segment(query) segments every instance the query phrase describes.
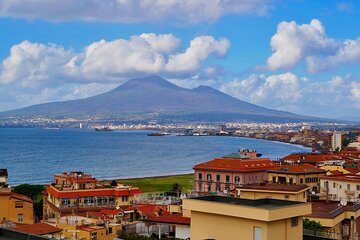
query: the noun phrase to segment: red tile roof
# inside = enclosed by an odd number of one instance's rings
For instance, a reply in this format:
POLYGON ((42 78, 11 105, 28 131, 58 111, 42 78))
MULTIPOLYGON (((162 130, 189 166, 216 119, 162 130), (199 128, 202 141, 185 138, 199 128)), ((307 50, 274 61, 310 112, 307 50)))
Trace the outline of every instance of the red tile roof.
POLYGON ((81 197, 102 196, 112 196, 116 197, 125 196, 132 196, 132 195, 140 193, 140 190, 137 188, 122 189, 118 188, 113 188, 93 189, 79 190, 61 191, 57 189, 50 185, 47 189, 48 193, 52 195, 57 198, 72 198, 81 197))
POLYGON ((33 201, 28 197, 27 196, 12 192, 0 192, 0 196, 9 196, 16 199, 31 203, 33 203, 33 201))
POLYGON ((15 227, 14 230, 30 234, 43 235, 56 233, 62 231, 62 229, 61 229, 45 223, 35 223, 37 224, 32 224, 20 226, 15 227))
POLYGON ((171 214, 167 211, 167 206, 161 205, 152 205, 148 204, 150 205, 142 205, 130 206, 124 210, 127 211, 137 210, 141 215, 146 216, 154 216, 152 217, 158 216, 160 210, 162 215, 167 215, 171 214))
POLYGON ((343 158, 338 155, 334 154, 328 154, 308 153, 294 153, 296 154, 291 154, 282 158, 281 157, 281 161, 293 161, 295 162, 299 160, 304 163, 314 163, 331 160, 340 160, 343 158))
POLYGON ((268 172, 281 173, 283 172, 297 174, 318 173, 326 173, 326 170, 320 169, 310 164, 304 163, 306 164, 292 165, 284 165, 278 166, 274 169, 268 171, 268 172))
POLYGON ((346 174, 342 174, 344 175, 333 175, 321 177, 321 179, 334 180, 338 181, 353 182, 360 182, 360 175, 346 174))
POLYGON ((263 171, 274 168, 279 164, 267 158, 248 159, 244 160, 245 159, 227 158, 218 158, 202 163, 198 164, 193 167, 194 170, 213 170, 217 171, 238 172, 250 172, 263 171))
POLYGON ((163 215, 156 217, 149 217, 142 221, 151 222, 164 223, 171 224, 186 225, 190 225, 191 221, 192 220, 188 217, 184 217, 178 214, 173 214, 169 215, 163 215))

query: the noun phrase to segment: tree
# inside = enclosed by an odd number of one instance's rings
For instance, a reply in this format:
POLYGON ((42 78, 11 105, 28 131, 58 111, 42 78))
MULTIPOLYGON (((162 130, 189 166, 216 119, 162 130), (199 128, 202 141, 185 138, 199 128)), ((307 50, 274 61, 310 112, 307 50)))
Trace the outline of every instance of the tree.
POLYGON ((306 217, 303 221, 303 228, 307 230, 318 231, 322 229, 322 224, 321 226, 320 222, 315 222, 317 221, 310 220, 307 218, 306 217))
POLYGON ((173 195, 179 196, 182 192, 182 187, 179 183, 175 183, 172 185, 171 192, 175 194, 173 195))
POLYGON ((38 196, 41 196, 41 192, 46 189, 45 188, 45 187, 41 185, 34 185, 26 184, 22 184, 17 186, 12 189, 13 192, 27 196, 33 200, 34 201, 36 201, 38 196))
POLYGON ((118 185, 116 181, 115 180, 111 180, 113 181, 109 184, 113 187, 116 187, 118 185))

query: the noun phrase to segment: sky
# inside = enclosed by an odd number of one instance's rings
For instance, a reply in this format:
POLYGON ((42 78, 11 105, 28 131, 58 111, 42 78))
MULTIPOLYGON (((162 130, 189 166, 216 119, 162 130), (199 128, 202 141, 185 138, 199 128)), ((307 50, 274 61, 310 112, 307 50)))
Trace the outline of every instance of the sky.
POLYGON ((0 0, 0 112, 40 103, 83 98, 105 92, 131 79, 156 74, 182 87, 191 88, 201 85, 211 86, 242 100, 266 107, 306 115, 347 120, 360 120, 360 1, 312 0, 100 0, 0 0))

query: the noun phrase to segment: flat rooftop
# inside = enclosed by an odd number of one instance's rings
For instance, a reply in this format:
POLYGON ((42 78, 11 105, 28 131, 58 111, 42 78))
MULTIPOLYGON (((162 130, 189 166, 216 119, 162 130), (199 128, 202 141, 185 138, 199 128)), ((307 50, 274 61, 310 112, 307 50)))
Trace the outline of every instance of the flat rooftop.
POLYGON ((303 203, 304 202, 300 202, 283 200, 272 199, 268 198, 252 200, 253 199, 245 199, 229 197, 219 196, 214 196, 216 195, 212 196, 205 196, 193 198, 192 199, 212 202, 223 203, 227 204, 236 205, 266 209, 272 209, 280 207, 289 206, 302 205, 303 203))
POLYGON ((310 188, 306 185, 296 185, 284 184, 268 183, 260 184, 262 183, 258 184, 250 184, 239 187, 237 187, 237 189, 244 190, 250 190, 269 191, 277 191, 294 192, 298 192, 306 190, 310 188))

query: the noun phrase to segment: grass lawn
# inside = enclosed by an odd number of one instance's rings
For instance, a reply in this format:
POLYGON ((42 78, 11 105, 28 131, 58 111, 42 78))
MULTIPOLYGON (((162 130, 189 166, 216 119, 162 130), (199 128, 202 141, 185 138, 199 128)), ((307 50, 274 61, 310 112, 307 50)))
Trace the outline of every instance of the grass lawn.
POLYGON ((172 184, 176 183, 180 184, 182 188, 182 192, 185 192, 189 190, 193 190, 194 188, 194 175, 192 174, 186 174, 182 175, 178 175, 162 177, 137 178, 135 179, 127 179, 117 180, 117 182, 126 185, 134 186, 135 187, 139 187, 142 192, 149 192, 166 191, 170 191, 172 188, 172 184))

